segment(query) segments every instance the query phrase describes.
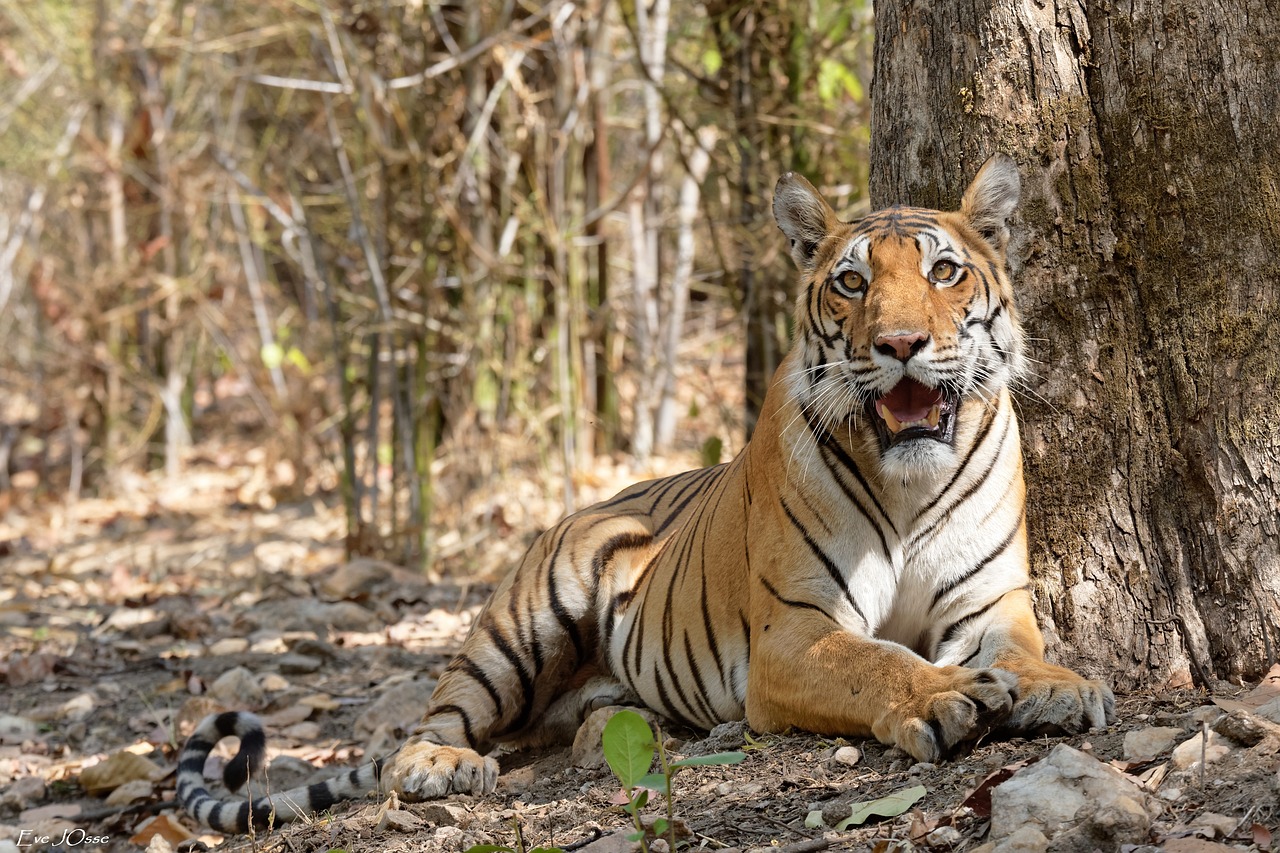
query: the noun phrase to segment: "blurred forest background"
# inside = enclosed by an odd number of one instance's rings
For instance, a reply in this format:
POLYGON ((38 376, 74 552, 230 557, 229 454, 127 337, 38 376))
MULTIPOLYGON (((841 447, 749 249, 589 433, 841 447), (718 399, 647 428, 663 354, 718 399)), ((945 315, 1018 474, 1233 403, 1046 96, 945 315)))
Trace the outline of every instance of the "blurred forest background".
POLYGON ((345 506, 348 550, 428 566, 438 538, 459 521, 438 487, 446 473, 458 493, 500 489, 504 469, 536 470, 552 500, 573 509, 602 464, 634 465, 638 476, 673 452, 687 465, 719 460, 740 448, 772 370, 787 346, 794 275, 767 206, 774 180, 788 168, 803 171, 847 214, 865 209, 872 26, 870 3, 833 0, 674 3, 597 0, 263 0, 253 3, 152 0, 3 2, 0 19, 0 509, 121 492, 136 475, 180 479, 193 460, 248 455, 270 472, 276 494, 319 495, 345 506))

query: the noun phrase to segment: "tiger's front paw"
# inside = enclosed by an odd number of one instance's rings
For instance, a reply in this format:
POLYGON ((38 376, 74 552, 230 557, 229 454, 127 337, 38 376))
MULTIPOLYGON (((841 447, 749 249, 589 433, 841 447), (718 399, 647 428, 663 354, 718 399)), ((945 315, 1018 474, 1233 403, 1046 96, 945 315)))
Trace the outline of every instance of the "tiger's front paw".
POLYGON ((441 797, 453 793, 487 794, 495 789, 499 771, 498 763, 494 759, 483 756, 473 750, 430 743, 410 741, 403 746, 393 757, 383 772, 382 779, 409 801, 417 801, 441 797))
POLYGON ((903 713, 890 723, 889 737, 884 737, 878 729, 875 734, 882 741, 891 742, 921 762, 935 762, 949 754, 956 745, 979 737, 1006 719, 1014 705, 1014 696, 1018 681, 1012 673, 999 669, 969 669, 961 667, 944 667, 938 671, 939 678, 930 685, 932 692, 914 698, 893 710, 903 713))
POLYGON ((1006 726, 1018 732, 1037 734, 1076 734, 1093 727, 1102 727, 1115 720, 1115 700, 1111 688, 1099 681, 1086 679, 1068 669, 1043 662, 1036 661, 1018 666, 1018 697, 1006 726))

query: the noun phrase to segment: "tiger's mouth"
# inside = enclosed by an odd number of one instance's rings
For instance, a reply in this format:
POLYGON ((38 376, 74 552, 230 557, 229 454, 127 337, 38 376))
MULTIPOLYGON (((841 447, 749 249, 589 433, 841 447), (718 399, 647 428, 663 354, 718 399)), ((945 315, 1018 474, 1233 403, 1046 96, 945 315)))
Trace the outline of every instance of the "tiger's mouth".
POLYGON ((959 398, 939 388, 932 388, 910 378, 903 378, 892 390, 869 403, 870 415, 883 451, 906 442, 928 439, 954 446, 956 412, 959 407, 959 398))

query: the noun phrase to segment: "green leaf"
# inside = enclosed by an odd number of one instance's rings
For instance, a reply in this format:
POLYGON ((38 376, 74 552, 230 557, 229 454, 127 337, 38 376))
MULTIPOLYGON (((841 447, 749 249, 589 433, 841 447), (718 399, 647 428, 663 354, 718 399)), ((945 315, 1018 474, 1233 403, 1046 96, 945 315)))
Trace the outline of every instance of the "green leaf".
POLYGON ((714 47, 708 47, 703 53, 701 58, 703 68, 707 76, 713 77, 718 74, 723 65, 723 58, 720 52, 714 47))
POLYGON ((311 364, 302 351, 295 347, 290 347, 286 352, 285 357, 287 362, 291 364, 304 374, 309 374, 311 370, 311 364))
POLYGON ((263 363, 267 369, 272 370, 279 368, 284 362, 285 353, 282 347, 277 343, 273 343, 262 345, 260 352, 260 356, 263 363))
POLYGON ((771 744, 764 740, 756 739, 748 732, 744 732, 744 736, 745 742, 744 751, 754 751, 767 749, 771 744))
POLYGON ((720 463, 723 451, 723 442, 718 436, 710 436, 704 442, 700 451, 701 461, 703 467, 712 467, 720 463))
POLYGON ((660 817, 655 819, 652 825, 652 832, 656 835, 662 835, 668 830, 668 823, 666 819, 660 817))
POLYGON ((641 832, 633 832, 626 835, 625 839, 630 842, 636 842, 640 840, 645 837, 645 833, 641 832))
POLYGON ((808 812, 803 825, 807 828, 818 828, 824 825, 823 813, 820 809, 808 812))
POLYGON ((901 790, 880 799, 855 803, 851 806, 851 816, 837 824, 836 831, 843 831, 852 826, 860 826, 872 817, 894 817, 900 815, 926 795, 925 786, 916 786, 911 788, 901 790))
POLYGON ((843 90, 855 101, 862 100, 863 90, 860 82, 848 67, 836 60, 829 58, 825 58, 820 61, 818 72, 818 90, 820 99, 828 107, 834 104, 838 94, 843 90))
POLYGON ((659 772, 647 774, 636 783, 637 787, 653 790, 664 795, 668 793, 668 778, 663 774, 659 772))
POLYGON ((648 773, 655 751, 654 735, 647 721, 634 711, 622 710, 611 717, 606 724, 602 736, 603 753, 609 766, 624 788, 631 789, 648 773))
POLYGON ((672 768, 715 765, 731 765, 740 763, 746 759, 746 753, 739 751, 732 751, 699 756, 689 757, 672 762, 668 766, 672 768))

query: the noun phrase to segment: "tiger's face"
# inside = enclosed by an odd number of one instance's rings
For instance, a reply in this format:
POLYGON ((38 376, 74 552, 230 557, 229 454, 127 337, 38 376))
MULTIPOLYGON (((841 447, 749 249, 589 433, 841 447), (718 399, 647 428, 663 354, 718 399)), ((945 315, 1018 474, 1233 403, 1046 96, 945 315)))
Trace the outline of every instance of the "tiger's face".
POLYGON ((1022 371, 1025 359, 1007 266, 1007 221, 1018 201, 1019 179, 1011 159, 998 154, 983 166, 955 213, 897 206, 851 223, 843 223, 810 183, 792 173, 782 177, 775 193, 774 212, 802 274, 797 309, 797 346, 803 350, 788 379, 793 394, 807 415, 829 430, 848 422, 879 458, 883 475, 905 481, 955 466, 958 421, 981 412, 1022 371))

